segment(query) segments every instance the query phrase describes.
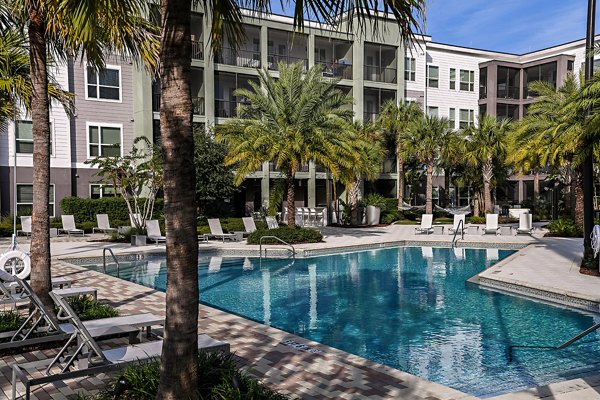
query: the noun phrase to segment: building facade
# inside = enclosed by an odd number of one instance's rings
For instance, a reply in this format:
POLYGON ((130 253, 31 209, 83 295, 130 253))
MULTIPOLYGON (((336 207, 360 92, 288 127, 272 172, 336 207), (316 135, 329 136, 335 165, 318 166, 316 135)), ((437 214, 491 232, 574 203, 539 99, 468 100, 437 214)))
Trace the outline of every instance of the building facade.
MULTIPOLYGON (((260 19, 248 13, 244 18, 246 41, 234 52, 226 37, 220 54, 213 54, 205 39, 210 37, 206 15, 196 11, 192 18, 193 57, 191 90, 194 107, 194 122, 208 127, 220 124, 235 116, 240 99, 235 96, 235 90, 258 81, 257 69, 265 68, 276 76, 277 64, 301 62, 307 69, 320 63, 325 77, 339 78, 339 88, 354 98, 353 110, 357 119, 375 119, 386 101, 418 103, 426 113, 448 118, 453 128, 459 129, 475 124, 480 112, 516 120, 523 116, 534 95, 527 90, 528 83, 541 79, 559 86, 568 70, 578 72, 584 60, 584 40, 577 41, 521 55, 475 49, 433 42, 430 36, 422 36, 406 49, 393 19, 380 18, 374 34, 368 25, 364 30, 350 29, 343 22, 337 29, 309 22, 303 32, 293 32, 291 18, 274 15, 260 19)), ((52 105, 51 213, 60 215, 60 200, 67 196, 98 197, 114 195, 112 188, 98 184, 94 169, 85 162, 99 155, 125 154, 131 150, 135 137, 144 136, 156 142, 160 140, 159 122, 160 84, 136 64, 123 57, 110 57, 105 71, 97 71, 78 60, 58 66, 54 74, 61 86, 75 93, 75 114, 69 117, 58 103, 52 105)), ((0 135, 0 211, 4 215, 14 212, 26 213, 32 202, 32 151, 31 122, 26 119, 5 125, 6 134, 0 135)), ((271 163, 265 163, 260 170, 248 176, 241 193, 235 201, 240 214, 256 211, 268 203, 270 187, 282 176, 271 163)), ((331 189, 326 171, 312 162, 303 166, 296 176, 296 201, 299 206, 326 206, 331 189)), ((396 161, 391 157, 382 164, 380 178, 368 188, 389 196, 396 196, 396 161)), ((512 176, 512 188, 504 194, 515 203, 524 202, 532 193, 530 177, 512 176)), ((468 188, 456 189, 460 204, 471 201, 468 188)), ((438 199, 443 189, 443 176, 437 176, 434 194, 438 199)), ((419 201, 418 190, 413 189, 413 201, 419 201)))

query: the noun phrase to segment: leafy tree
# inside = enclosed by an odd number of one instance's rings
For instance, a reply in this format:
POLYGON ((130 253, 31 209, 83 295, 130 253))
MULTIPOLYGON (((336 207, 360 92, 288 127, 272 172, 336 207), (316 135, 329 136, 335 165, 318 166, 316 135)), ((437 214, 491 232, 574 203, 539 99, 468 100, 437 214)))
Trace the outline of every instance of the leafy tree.
POLYGON ((300 166, 312 160, 327 168, 336 176, 339 172, 341 163, 353 161, 340 159, 337 154, 345 146, 343 128, 351 119, 352 112, 343 106, 351 103, 351 99, 336 87, 337 81, 323 78, 321 65, 313 67, 304 74, 302 63, 297 63, 290 66, 284 63, 279 63, 279 79, 272 77, 266 69, 259 71, 260 85, 250 81, 252 90, 242 89, 236 90, 235 94, 248 100, 239 107, 237 118, 217 127, 217 138, 228 145, 229 151, 225 164, 236 166, 235 182, 239 184, 244 181, 246 175, 255 171, 265 162, 273 161, 286 177, 287 185, 287 222, 290 227, 295 226, 295 175, 300 166))

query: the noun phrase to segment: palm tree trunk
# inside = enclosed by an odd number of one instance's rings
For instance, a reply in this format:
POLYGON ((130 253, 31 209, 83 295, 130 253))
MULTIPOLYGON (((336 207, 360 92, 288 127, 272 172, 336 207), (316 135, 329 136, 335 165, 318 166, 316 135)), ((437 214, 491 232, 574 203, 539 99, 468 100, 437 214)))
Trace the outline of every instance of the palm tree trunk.
POLYGON ((444 171, 444 190, 443 203, 443 207, 448 207, 450 202, 450 184, 451 168, 445 168, 444 171))
POLYGON ((289 228, 295 228, 295 170, 296 169, 292 168, 289 173, 287 177, 287 223, 289 228))
POLYGON ((476 191, 474 192, 473 205, 473 213, 475 217, 479 217, 480 215, 479 193, 479 192, 480 191, 476 191))
POLYGON ((197 361, 198 307, 199 296, 197 263, 198 251, 196 228, 196 208, 195 193, 196 181, 193 156, 194 142, 192 131, 192 104, 190 91, 191 69, 191 53, 190 18, 191 0, 162 0, 161 7, 162 31, 160 49, 160 77, 162 86, 160 112, 161 143, 164 156, 164 205, 166 232, 167 275, 165 336, 162 349, 160 379, 157 399, 192 399, 197 397, 198 381, 197 361))
POLYGON ((433 183, 432 179, 433 173, 433 164, 431 163, 427 165, 426 186, 426 214, 432 214, 433 212, 432 194, 433 190, 433 183))
POLYGON ((333 211, 335 214, 335 219, 336 223, 340 224, 338 212, 338 206, 337 187, 337 183, 335 179, 332 180, 333 185, 332 189, 333 197, 333 211))
POLYGON ((487 213, 491 213, 493 210, 491 196, 491 190, 490 183, 492 179, 493 175, 493 168, 492 159, 490 158, 483 164, 482 169, 484 191, 483 196, 484 194, 484 211, 487 213))
POLYGON ((584 218, 583 197, 584 199, 583 180, 583 175, 579 167, 575 173, 575 180, 574 196, 575 201, 574 212, 574 220, 576 225, 581 232, 583 232, 584 218))
POLYGON ((53 303, 49 295, 51 284, 49 221, 50 154, 50 131, 47 65, 47 54, 45 38, 45 22, 39 9, 39 1, 31 1, 29 8, 29 26, 30 60, 32 91, 32 124, 34 148, 33 155, 33 196, 32 219, 31 252, 31 285, 34 291, 46 306, 48 310, 54 310, 53 303))
POLYGON ((533 193, 533 213, 537 213, 538 209, 539 199, 539 173, 538 169, 535 169, 534 172, 533 193))
POLYGON ((404 167, 403 159, 399 156, 397 151, 396 157, 397 163, 397 184, 398 206, 398 210, 403 210, 404 196, 404 167))

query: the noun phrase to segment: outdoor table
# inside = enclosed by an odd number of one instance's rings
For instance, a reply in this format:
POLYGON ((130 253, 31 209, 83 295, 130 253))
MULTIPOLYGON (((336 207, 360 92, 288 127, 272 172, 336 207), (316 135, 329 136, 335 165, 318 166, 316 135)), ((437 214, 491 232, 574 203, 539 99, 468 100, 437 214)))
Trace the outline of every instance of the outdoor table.
POLYGON ((441 228, 441 233, 443 236, 444 232, 444 228, 446 228, 442 225, 432 225, 433 230, 434 228, 434 232, 435 234, 435 229, 437 229, 441 228))

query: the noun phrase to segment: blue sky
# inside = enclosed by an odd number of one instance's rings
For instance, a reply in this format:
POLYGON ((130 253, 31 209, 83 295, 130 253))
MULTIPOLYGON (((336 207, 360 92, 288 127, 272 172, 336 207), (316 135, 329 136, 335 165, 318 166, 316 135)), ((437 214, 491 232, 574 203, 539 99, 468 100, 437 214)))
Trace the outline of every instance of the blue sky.
MULTIPOLYGON (((523 53, 583 38, 585 34, 587 0, 428 0, 426 33, 432 36, 434 41, 464 46, 516 53, 523 53)), ((272 2, 274 13, 290 14, 282 9, 278 0, 272 2)), ((597 14, 597 32, 600 32, 600 14, 597 14)))

